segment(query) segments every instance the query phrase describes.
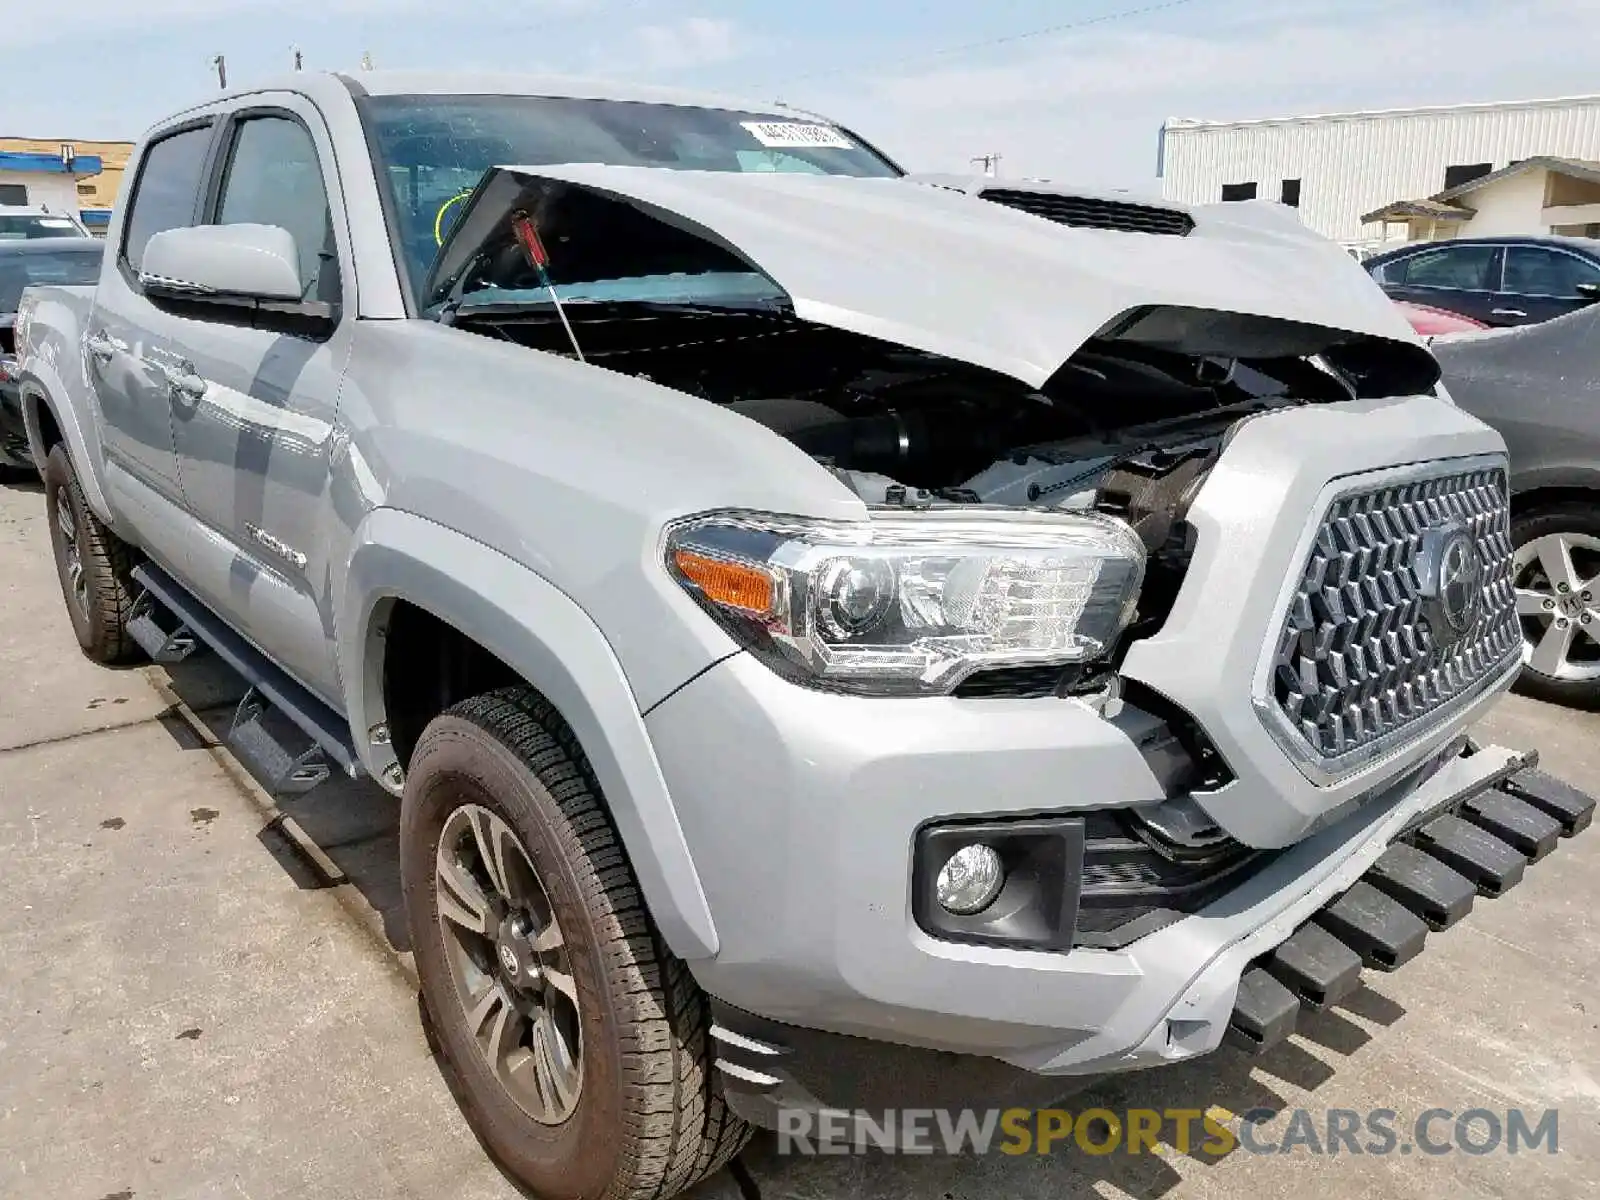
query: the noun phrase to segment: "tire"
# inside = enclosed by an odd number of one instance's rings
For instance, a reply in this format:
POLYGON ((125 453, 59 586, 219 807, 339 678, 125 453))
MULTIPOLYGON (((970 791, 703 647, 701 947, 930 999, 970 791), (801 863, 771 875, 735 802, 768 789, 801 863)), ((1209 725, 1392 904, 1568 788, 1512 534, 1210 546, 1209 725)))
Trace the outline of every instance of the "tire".
POLYGON ((130 575, 138 560, 135 551, 109 530, 88 507, 65 446, 59 443, 49 452, 43 472, 50 538, 63 594, 75 634, 86 655, 101 664, 114 665, 135 660, 141 651, 126 630, 137 589, 130 575))
POLYGON ((543 1200, 666 1200, 729 1162, 748 1140, 749 1128, 726 1107, 711 1060, 709 1006, 682 962, 669 953, 654 927, 581 750, 554 708, 525 688, 510 688, 469 699, 449 709, 426 728, 411 759, 402 805, 401 858, 403 897, 425 1005, 445 1072, 471 1126, 501 1167, 543 1200), (548 1022, 500 1039, 520 1066, 502 1071, 523 1090, 501 1082, 478 1038, 495 1043, 506 1003, 483 999, 496 988, 548 1022), (441 911, 475 914, 500 877, 514 882, 501 896, 523 889, 532 897, 526 904, 500 905, 480 925, 498 934, 467 933, 441 911), (549 1084, 559 1067, 576 1059, 577 1084, 568 1088, 569 1112, 541 1102, 562 1092, 549 1084), (500 847, 504 866, 489 875, 484 834, 500 847), (508 946, 512 957, 536 951, 521 975, 505 966, 508 946), (531 992, 517 992, 515 985, 539 974, 543 983, 531 992), (519 911, 528 915, 522 938, 513 924, 519 911), (441 875, 454 886, 441 893, 441 875))
POLYGON ((1518 599, 1525 642, 1525 664, 1514 690, 1530 697, 1570 707, 1600 711, 1600 499, 1593 504, 1571 503, 1535 510, 1515 517, 1511 527, 1518 599), (1566 582, 1552 578, 1562 573, 1561 546, 1572 567, 1566 582), (1554 553, 1553 567, 1545 566, 1554 553))

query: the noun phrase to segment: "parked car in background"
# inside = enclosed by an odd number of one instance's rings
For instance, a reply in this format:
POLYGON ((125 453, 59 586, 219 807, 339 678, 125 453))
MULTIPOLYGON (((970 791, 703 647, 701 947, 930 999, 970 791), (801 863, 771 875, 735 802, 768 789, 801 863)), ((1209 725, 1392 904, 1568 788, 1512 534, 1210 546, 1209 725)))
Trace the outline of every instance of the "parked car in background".
POLYGON ((1518 687, 1536 698, 1600 709, 1600 307, 1592 307, 1537 326, 1437 339, 1431 345, 1442 366, 1446 388, 1461 407, 1495 427, 1507 441, 1511 460, 1513 571, 1526 662, 1518 687))
POLYGON ((1582 308, 1600 299, 1600 239, 1557 237, 1505 237, 1413 244, 1370 257, 1363 264, 1391 298, 1466 315, 1493 327, 1538 323, 1582 308))
POLYGON ((0 205, 0 242, 16 240, 50 239, 66 237, 89 238, 94 237, 73 214, 63 212, 54 212, 43 206, 22 206, 0 205))
POLYGON ((104 245, 92 237, 71 236, 55 238, 0 239, 0 469, 34 467, 22 416, 15 357, 14 322, 23 289, 36 284, 77 284, 94 282, 98 276, 104 245))
POLYGON ((1418 304, 1407 301, 1395 301, 1396 306, 1420 336, 1429 337, 1451 334, 1479 332, 1490 327, 1472 318, 1427 305, 1418 304))

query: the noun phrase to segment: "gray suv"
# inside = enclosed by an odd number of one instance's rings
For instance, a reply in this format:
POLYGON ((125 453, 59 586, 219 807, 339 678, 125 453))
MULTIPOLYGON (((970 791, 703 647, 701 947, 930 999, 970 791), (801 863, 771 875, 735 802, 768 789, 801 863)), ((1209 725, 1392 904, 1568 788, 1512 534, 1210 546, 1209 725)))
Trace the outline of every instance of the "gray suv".
POLYGON ((538 80, 373 73, 295 77, 200 103, 154 127, 136 153, 97 285, 29 288, 16 323, 22 402, 48 508, 67 615, 91 658, 171 662, 208 647, 250 680, 230 742, 272 789, 304 791, 339 770, 401 797, 401 883, 424 1001, 467 1116, 505 1167, 542 1197, 662 1198, 728 1161, 750 1130, 842 1110, 845 1128, 881 1138, 884 1108, 1041 1103, 1105 1073, 1186 1061, 1230 1040, 1259 1051, 1290 1035, 1302 1008, 1338 1003, 1368 970, 1391 970, 1590 821, 1594 802, 1536 771, 1534 753, 1472 743, 1466 734, 1520 667, 1503 439, 1439 392, 1437 364, 1356 262, 1275 205, 1180 206, 1025 183, 909 176, 854 132, 820 117, 708 97, 538 80))

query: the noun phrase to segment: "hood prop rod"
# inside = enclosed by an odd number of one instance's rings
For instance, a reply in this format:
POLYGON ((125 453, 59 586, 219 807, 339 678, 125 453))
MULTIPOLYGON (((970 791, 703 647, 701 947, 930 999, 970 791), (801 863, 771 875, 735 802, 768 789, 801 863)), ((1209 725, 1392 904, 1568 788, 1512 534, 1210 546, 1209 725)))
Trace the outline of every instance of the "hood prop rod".
POLYGON ((579 362, 586 361, 556 288, 548 272, 549 256, 532 218, 524 211, 520 210, 513 214, 511 222, 513 234, 531 266, 536 271, 541 283, 547 290, 579 362))

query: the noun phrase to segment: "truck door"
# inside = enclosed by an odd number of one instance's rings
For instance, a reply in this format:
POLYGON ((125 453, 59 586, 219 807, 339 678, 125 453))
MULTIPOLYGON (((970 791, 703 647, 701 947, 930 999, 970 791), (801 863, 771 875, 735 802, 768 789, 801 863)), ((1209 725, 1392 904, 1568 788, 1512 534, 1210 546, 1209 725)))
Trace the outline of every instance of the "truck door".
POLYGON ((331 702, 338 692, 327 578, 330 461, 340 381, 349 353, 355 306, 344 304, 350 252, 328 134, 315 108, 301 97, 284 94, 230 115, 221 139, 200 223, 254 223, 284 227, 295 237, 305 299, 325 301, 335 314, 348 310, 332 331, 310 332, 285 317, 187 310, 162 314, 168 371, 174 382, 173 429, 184 495, 195 520, 190 553, 191 585, 209 605, 307 686, 331 702))
POLYGON ((128 514, 147 549, 170 568, 179 570, 186 559, 187 525, 173 441, 171 387, 162 364, 160 314, 142 294, 137 278, 145 245, 158 232, 192 224, 200 197, 205 165, 215 130, 209 119, 176 127, 151 141, 139 162, 118 246, 108 250, 109 269, 103 270, 86 327, 84 351, 88 373, 101 410, 109 486, 117 495, 116 504, 128 514))

